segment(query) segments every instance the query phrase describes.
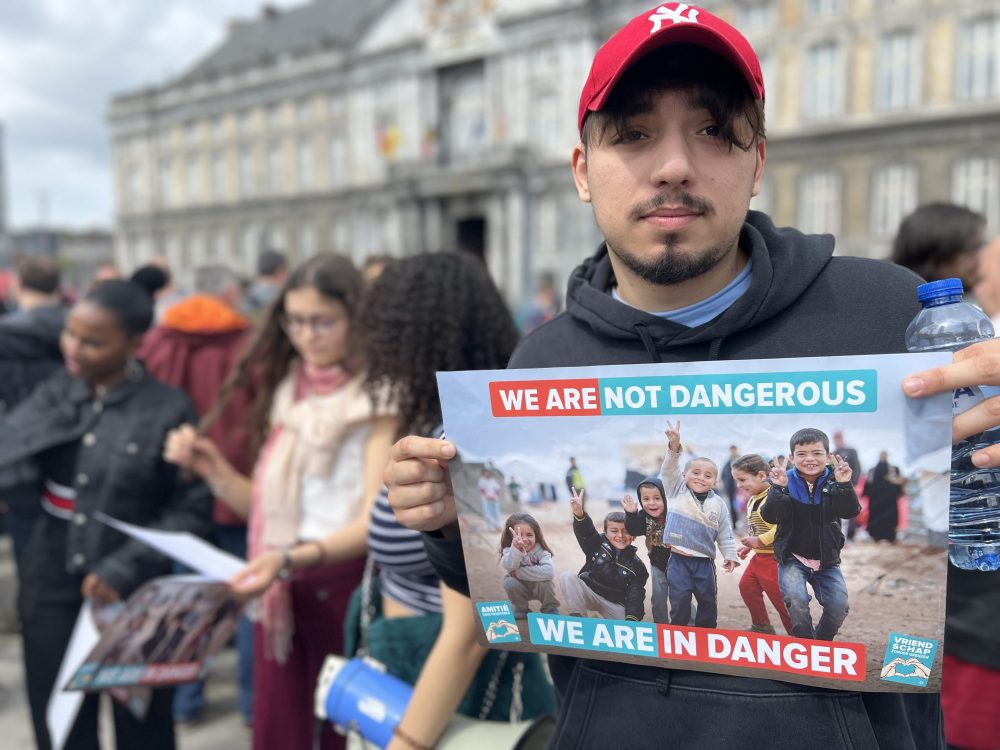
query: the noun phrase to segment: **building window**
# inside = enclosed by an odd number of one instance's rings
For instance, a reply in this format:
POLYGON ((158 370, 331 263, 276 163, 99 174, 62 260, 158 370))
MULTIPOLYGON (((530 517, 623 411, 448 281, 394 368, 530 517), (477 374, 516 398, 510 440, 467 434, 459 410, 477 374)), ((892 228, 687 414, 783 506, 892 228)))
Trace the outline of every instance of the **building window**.
POLYGON ((770 47, 762 46, 757 49, 762 76, 766 91, 766 95, 764 107, 765 113, 765 123, 771 123, 780 97, 778 93, 779 89, 777 70, 775 59, 776 55, 770 47))
POLYGON ((879 237, 887 237, 894 236, 902 219, 918 205, 918 171, 914 165, 902 164, 891 164, 876 168, 873 174, 871 228, 872 234, 879 237))
POLYGON ((199 161, 197 157, 193 157, 188 160, 186 173, 187 193, 187 199, 188 203, 195 203, 201 199, 201 183, 199 171, 199 161))
POLYGON ((303 222, 300 227, 299 234, 299 243, 300 257, 305 258, 309 258, 316 254, 317 248, 317 238, 316 227, 310 222, 303 222))
POLYGON ((269 106, 267 112, 267 126, 269 130, 277 130, 281 125, 281 108, 280 104, 274 104, 269 106))
POLYGON ((970 157, 955 164, 953 172, 952 199, 956 204, 963 205, 986 216, 990 234, 1000 229, 1000 159, 985 157, 970 157))
POLYGON ((840 231, 842 196, 841 176, 833 170, 822 170, 804 174, 800 180, 798 208, 798 228, 805 233, 827 233, 836 234, 840 231))
POLYGON ((267 158, 267 165, 268 171, 267 182, 268 188, 271 193, 277 193, 283 191, 285 186, 284 179, 283 159, 281 143, 271 143, 268 149, 267 158))
POLYGON ((311 139, 307 139, 299 142, 298 147, 297 160, 299 189, 308 189, 313 187, 315 183, 315 151, 311 139))
POLYGON ((823 120, 843 115, 845 100, 845 58, 842 46, 836 42, 830 41, 809 48, 806 52, 806 68, 804 77, 803 104, 802 115, 804 120, 823 120))
POLYGON ((331 133, 329 145, 329 162, 330 176, 329 181, 331 186, 339 186, 347 183, 348 158, 346 134, 338 128, 331 133))
POLYGON ((160 163, 159 180, 159 190, 161 202, 163 206, 171 206, 173 202, 173 173, 172 164, 169 159, 165 159, 160 163))
POLYGON ((882 37, 879 44, 879 61, 877 67, 876 108, 883 111, 913 107, 920 104, 922 75, 920 39, 915 31, 907 30, 890 33, 882 37))
POLYGON ((242 196, 252 196, 255 191, 255 180, 254 157, 252 148, 244 148, 240 154, 240 191, 242 196))
POLYGON ((563 139, 562 116, 563 112, 560 106, 559 97, 556 91, 543 89, 536 92, 532 99, 533 103, 532 112, 534 126, 532 136, 532 142, 544 152, 568 151, 571 145, 563 139))
POLYGON ((309 123, 313 117, 314 108, 313 99, 300 99, 297 105, 297 121, 299 125, 304 125, 309 123))
POLYGON ((776 0, 751 0, 742 4, 740 30, 746 33, 776 29, 778 25, 778 10, 776 0))
POLYGON ((398 157, 402 144, 402 130, 399 109, 399 99, 395 86, 383 85, 376 90, 374 110, 375 140, 376 151, 385 161, 393 161, 398 157))
POLYGON ((222 201, 226 199, 225 170, 225 155, 222 153, 218 153, 213 156, 211 173, 212 189, 212 194, 217 201, 222 201))
POLYGON ((835 15, 843 12, 845 8, 845 0, 807 0, 806 5, 806 13, 807 17, 814 18, 835 15))
POLYGON ((346 95, 340 91, 330 94, 328 101, 328 119, 339 122, 345 120, 347 115, 347 104, 346 95))
POLYGON ((958 50, 958 98, 965 100, 974 100, 992 98, 1000 96, 1000 16, 991 16, 975 19, 965 24, 960 30, 958 50))
POLYGON ((341 254, 347 254, 350 246, 349 240, 350 236, 350 227, 347 218, 341 215, 337 215, 331 218, 330 231, 330 237, 331 247, 333 251, 341 254))
POLYGON ((189 236, 189 260, 193 267, 197 267, 205 264, 205 241, 204 234, 199 231, 194 231, 189 236))
POLYGON ((239 118, 239 128, 240 134, 245 136, 251 134, 253 130, 254 118, 253 110, 248 109, 241 112, 239 118))
POLYGON ((441 95, 441 111, 439 120, 444 126, 443 142, 447 156, 454 158, 482 153, 488 145, 487 132, 486 90, 483 63, 474 63, 442 70, 439 85, 441 95))

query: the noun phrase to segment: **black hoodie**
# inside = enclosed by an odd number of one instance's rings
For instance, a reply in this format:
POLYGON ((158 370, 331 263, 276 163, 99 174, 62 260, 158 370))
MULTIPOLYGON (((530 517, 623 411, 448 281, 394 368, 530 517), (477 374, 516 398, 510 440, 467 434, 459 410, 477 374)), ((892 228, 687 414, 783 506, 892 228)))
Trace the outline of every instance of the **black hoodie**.
MULTIPOLYGON (((919 310, 915 290, 921 279, 908 270, 880 261, 850 257, 832 257, 834 241, 830 235, 808 236, 789 228, 776 228, 766 215, 750 211, 741 233, 739 246, 750 251, 753 265, 750 289, 728 309, 710 322, 691 329, 631 307, 612 298, 613 274, 605 245, 572 273, 566 312, 532 332, 514 352, 509 368, 533 368, 693 361, 878 354, 904 352, 906 327, 919 310)), ((665 726, 688 732, 685 748, 694 745, 713 721, 709 717, 732 716, 733 737, 720 725, 709 735, 719 746, 738 740, 738 731, 760 711, 775 710, 778 695, 788 703, 782 721, 796 720, 796 726, 776 726, 768 744, 774 748, 804 746, 795 738, 806 735, 832 746, 921 750, 945 747, 938 694, 846 693, 759 679, 549 655, 550 670, 561 700, 561 716, 554 747, 572 746, 577 704, 617 700, 600 686, 626 683, 632 699, 621 707, 637 719, 647 711, 665 726), (684 699, 691 693, 710 695, 699 720, 692 724, 690 703, 684 710, 684 699), (650 684, 649 706, 635 697, 638 684, 650 684), (677 710, 669 699, 654 698, 676 694, 677 710), (826 719, 839 713, 847 724, 826 719), (601 693, 600 697, 582 695, 587 689, 601 693), (757 698, 748 707, 747 695, 757 698)), ((438 535, 428 535, 428 552, 448 586, 468 591, 461 546, 438 535)), ((635 748, 658 746, 663 737, 632 736, 628 743, 635 748)), ((608 703, 598 713, 618 721, 625 719, 608 703)))

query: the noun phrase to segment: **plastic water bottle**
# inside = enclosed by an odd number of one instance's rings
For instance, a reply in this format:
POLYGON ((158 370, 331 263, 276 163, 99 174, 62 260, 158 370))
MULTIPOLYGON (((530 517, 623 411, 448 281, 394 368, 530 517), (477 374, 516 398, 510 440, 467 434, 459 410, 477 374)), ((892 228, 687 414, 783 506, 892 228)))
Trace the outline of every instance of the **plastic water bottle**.
MULTIPOLYGON (((971 461, 971 455, 977 450, 998 441, 1000 436, 995 429, 967 438, 953 447, 949 517, 949 559, 955 566, 965 570, 994 571, 1000 568, 1000 469, 978 469, 971 461)), ((956 351, 978 342, 994 338, 994 328, 989 318, 979 309, 963 301, 963 287, 960 279, 946 279, 918 286, 917 294, 923 308, 909 325, 906 332, 907 349, 912 352, 956 351)), ((979 387, 955 390, 953 404, 953 414, 960 414, 981 401, 985 396, 979 387)))

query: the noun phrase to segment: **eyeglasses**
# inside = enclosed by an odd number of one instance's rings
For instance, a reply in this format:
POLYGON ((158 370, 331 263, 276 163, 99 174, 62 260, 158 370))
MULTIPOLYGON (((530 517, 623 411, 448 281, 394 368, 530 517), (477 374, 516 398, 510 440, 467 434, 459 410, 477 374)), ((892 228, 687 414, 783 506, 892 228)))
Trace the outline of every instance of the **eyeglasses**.
POLYGON ((326 316, 306 317, 285 314, 278 319, 282 328, 289 336, 296 336, 310 330, 317 335, 328 335, 345 323, 347 318, 326 316))

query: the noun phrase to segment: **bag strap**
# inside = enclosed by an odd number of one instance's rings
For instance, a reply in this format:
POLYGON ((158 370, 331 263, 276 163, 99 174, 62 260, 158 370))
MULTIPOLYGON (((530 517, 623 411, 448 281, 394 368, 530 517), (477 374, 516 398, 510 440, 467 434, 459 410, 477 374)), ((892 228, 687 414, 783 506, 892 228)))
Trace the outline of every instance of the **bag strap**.
MULTIPOLYGON (((496 701, 500 680, 510 655, 511 651, 500 651, 497 662, 486 689, 478 716, 479 721, 487 720, 496 701)), ((512 682, 512 697, 509 715, 509 723, 515 723, 521 721, 523 713, 523 702, 522 698, 524 663, 518 658, 512 668, 513 677, 512 682)))
POLYGON ((361 586, 359 622, 359 637, 356 655, 363 657, 368 655, 368 633, 369 627, 375 616, 375 608, 372 593, 372 586, 375 562, 370 554, 366 560, 361 586))

